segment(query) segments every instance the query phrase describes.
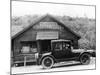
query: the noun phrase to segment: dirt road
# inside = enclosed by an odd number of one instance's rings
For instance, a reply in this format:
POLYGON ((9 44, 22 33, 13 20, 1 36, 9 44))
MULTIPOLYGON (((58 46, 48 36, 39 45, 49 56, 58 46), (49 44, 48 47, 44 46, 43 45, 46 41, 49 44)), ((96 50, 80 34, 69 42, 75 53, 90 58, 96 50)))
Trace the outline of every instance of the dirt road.
POLYGON ((44 69, 40 66, 33 65, 29 66, 15 67, 13 67, 11 68, 12 74, 17 74, 28 73, 32 73, 45 72, 49 72, 60 71, 64 71, 77 70, 91 69, 95 69, 95 58, 91 58, 91 61, 89 65, 82 65, 78 62, 72 61, 59 63, 55 64, 53 68, 51 69, 44 69))

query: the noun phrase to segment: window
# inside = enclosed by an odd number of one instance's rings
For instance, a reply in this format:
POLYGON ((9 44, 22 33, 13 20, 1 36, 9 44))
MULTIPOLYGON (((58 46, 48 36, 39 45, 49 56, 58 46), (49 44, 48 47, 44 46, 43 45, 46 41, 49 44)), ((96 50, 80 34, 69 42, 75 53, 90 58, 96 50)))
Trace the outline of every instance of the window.
POLYGON ((22 46, 21 51, 21 53, 36 53, 37 51, 37 46, 36 42, 28 41, 23 41, 25 42, 21 42, 22 46))
POLYGON ((66 50, 70 48, 70 44, 65 42, 63 44, 63 49, 66 50))
POLYGON ((32 43, 31 48, 31 52, 33 53, 37 52, 37 48, 36 44, 33 45, 32 43))
POLYGON ((62 43, 55 43, 55 51, 58 51, 62 50, 62 43))
POLYGON ((22 53, 29 53, 30 49, 30 47, 28 46, 23 46, 21 50, 22 53))

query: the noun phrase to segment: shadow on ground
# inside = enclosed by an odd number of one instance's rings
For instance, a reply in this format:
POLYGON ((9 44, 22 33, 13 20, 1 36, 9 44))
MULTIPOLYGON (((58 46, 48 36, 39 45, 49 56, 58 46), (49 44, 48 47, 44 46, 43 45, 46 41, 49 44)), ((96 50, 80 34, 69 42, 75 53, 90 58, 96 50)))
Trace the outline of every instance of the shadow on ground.
MULTIPOLYGON (((53 66, 52 69, 59 68, 69 67, 73 66, 77 66, 82 65, 81 63, 77 63, 75 64, 69 64, 63 65, 53 66)), ((42 69, 44 69, 43 67, 42 69)))
POLYGON ((52 68, 57 68, 66 67, 77 66, 82 64, 78 63, 76 64, 69 64, 65 65, 55 66, 52 68))

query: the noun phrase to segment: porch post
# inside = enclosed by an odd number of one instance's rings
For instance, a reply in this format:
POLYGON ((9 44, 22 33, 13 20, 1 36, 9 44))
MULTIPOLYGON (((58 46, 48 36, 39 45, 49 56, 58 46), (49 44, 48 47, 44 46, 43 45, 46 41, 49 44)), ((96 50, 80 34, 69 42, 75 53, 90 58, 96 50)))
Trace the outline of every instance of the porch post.
POLYGON ((40 42, 41 41, 37 40, 37 50, 39 54, 40 52, 40 42))

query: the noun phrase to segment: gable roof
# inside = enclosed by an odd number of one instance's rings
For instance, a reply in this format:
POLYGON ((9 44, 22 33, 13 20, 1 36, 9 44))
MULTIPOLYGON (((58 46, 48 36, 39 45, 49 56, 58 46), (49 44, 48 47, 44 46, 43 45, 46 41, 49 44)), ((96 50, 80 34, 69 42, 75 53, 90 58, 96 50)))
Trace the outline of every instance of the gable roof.
POLYGON ((48 15, 43 16, 36 20, 35 21, 35 22, 31 24, 27 27, 22 30, 10 38, 12 39, 16 38, 18 36, 28 30, 32 27, 34 26, 32 25, 35 25, 41 21, 43 19, 47 17, 48 17, 59 23, 59 24, 67 30, 69 31, 77 37, 78 37, 79 40, 81 37, 81 36, 77 34, 69 28, 64 24, 58 20, 54 17, 50 15, 46 14, 48 15))

